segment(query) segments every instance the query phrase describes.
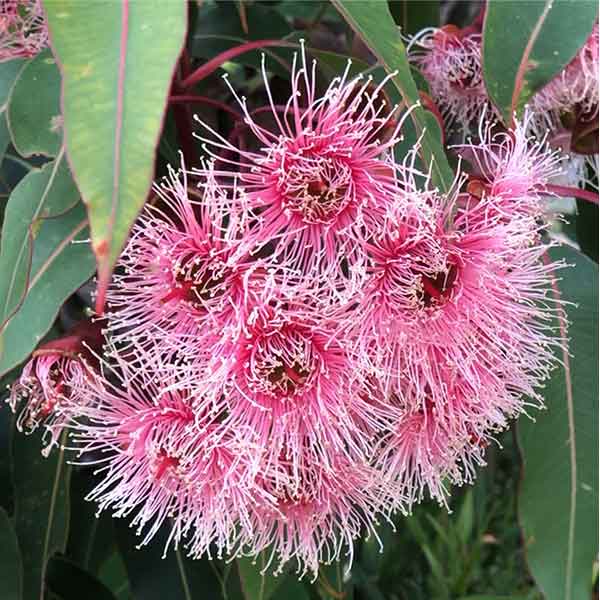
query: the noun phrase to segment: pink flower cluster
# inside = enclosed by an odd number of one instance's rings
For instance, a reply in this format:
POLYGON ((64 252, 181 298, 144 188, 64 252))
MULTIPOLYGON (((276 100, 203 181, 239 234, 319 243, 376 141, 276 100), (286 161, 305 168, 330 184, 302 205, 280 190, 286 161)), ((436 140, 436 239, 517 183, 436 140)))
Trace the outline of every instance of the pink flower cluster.
POLYGON ((30 58, 38 54, 47 44, 48 32, 41 0, 3 0, 0 4, 0 62, 16 58, 30 58))
MULTIPOLYGON (((532 117, 528 120, 530 132, 540 139, 548 138, 552 146, 570 154, 564 160, 565 172, 562 177, 565 184, 584 187, 589 182, 597 188, 598 172, 598 142, 599 32, 598 23, 595 23, 587 42, 563 70, 531 98, 529 110, 532 117)), ((498 118, 497 110, 488 96, 483 77, 482 36, 481 28, 483 14, 472 25, 463 29, 450 25, 437 29, 425 30, 410 41, 411 60, 421 71, 428 83, 432 97, 442 113, 447 127, 458 128, 465 138, 482 119, 498 118)))
POLYGON ((476 181, 459 174, 451 191, 443 193, 415 168, 417 148, 400 164, 391 151, 400 138, 396 108, 386 105, 382 85, 344 74, 318 95, 315 68, 303 54, 293 68, 291 96, 285 105, 275 104, 265 76, 272 127, 260 123, 265 111, 253 111, 239 98, 246 129, 236 145, 209 129, 205 142, 213 158, 196 170, 171 170, 136 224, 109 291, 108 341, 102 366, 90 376, 70 381, 80 401, 71 415, 71 446, 83 455, 96 458, 101 481, 90 496, 119 517, 129 517, 146 544, 166 520, 172 525, 170 543, 184 545, 190 555, 253 555, 267 550, 267 566, 295 562, 299 573, 316 572, 320 563, 351 556, 354 538, 376 533, 376 524, 397 511, 406 512, 427 494, 445 503, 449 485, 471 482, 492 437, 527 407, 542 405, 539 389, 552 370, 554 347, 562 344, 554 318, 561 313, 549 290, 558 263, 545 262, 540 190, 557 169, 557 156, 527 138, 523 128, 496 136, 486 131, 480 145, 468 148, 479 167, 476 181))

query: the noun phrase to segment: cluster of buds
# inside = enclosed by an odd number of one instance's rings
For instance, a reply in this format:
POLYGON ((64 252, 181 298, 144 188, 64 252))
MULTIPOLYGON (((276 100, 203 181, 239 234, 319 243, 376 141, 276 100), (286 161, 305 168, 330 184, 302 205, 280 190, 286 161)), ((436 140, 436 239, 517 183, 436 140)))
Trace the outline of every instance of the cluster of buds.
POLYGON ((86 395, 81 393, 88 381, 93 378, 99 364, 96 353, 101 351, 104 342, 102 328, 106 323, 102 320, 92 321, 88 319, 78 323, 63 337, 44 343, 35 350, 30 361, 24 367, 20 377, 12 387, 9 402, 14 412, 19 408, 16 428, 27 433, 33 432, 42 424, 45 428, 43 439, 45 446, 43 452, 46 456, 54 446, 58 444, 66 424, 87 400, 86 395))
POLYGON ((30 58, 36 55, 48 44, 48 31, 43 8, 41 0, 3 0, 0 4, 0 62, 17 58, 30 58))
MULTIPOLYGON (((553 147, 567 153, 563 179, 567 184, 576 186, 590 184, 597 188, 598 183, 598 101, 599 79, 599 28, 596 22, 588 40, 566 67, 530 99, 530 133, 541 139, 547 138, 553 147)), ((483 9, 474 23, 462 29, 449 25, 436 29, 426 29, 410 42, 411 60, 427 80, 432 98, 442 113, 447 127, 458 129, 465 138, 483 117, 491 119, 499 117, 488 95, 483 78, 482 27, 484 14, 483 9)))
POLYGON ((244 118, 236 140, 226 139, 205 125, 204 143, 211 158, 195 169, 173 169, 156 187, 156 199, 143 212, 124 251, 108 293, 107 336, 102 368, 69 380, 68 414, 72 445, 81 455, 102 456, 101 481, 90 495, 117 516, 130 518, 146 544, 167 518, 172 528, 169 543, 184 544, 190 555, 241 556, 267 551, 267 567, 295 563, 300 574, 317 571, 319 563, 351 556, 355 537, 376 532, 376 524, 398 511, 406 512, 426 495, 446 503, 449 484, 471 482, 492 437, 528 406, 543 404, 539 392, 554 363, 554 349, 564 343, 555 327, 561 311, 549 291, 558 263, 541 260, 549 245, 544 240, 543 199, 546 182, 559 171, 559 157, 544 145, 529 139, 524 125, 504 134, 483 129, 480 143, 463 148, 478 167, 477 174, 458 173, 452 189, 443 194, 416 167, 417 147, 401 162, 394 160, 394 147, 401 139, 397 108, 387 105, 384 85, 344 73, 319 95, 315 70, 303 51, 293 64, 291 96, 284 106, 274 103, 265 72, 270 127, 237 95, 244 118))

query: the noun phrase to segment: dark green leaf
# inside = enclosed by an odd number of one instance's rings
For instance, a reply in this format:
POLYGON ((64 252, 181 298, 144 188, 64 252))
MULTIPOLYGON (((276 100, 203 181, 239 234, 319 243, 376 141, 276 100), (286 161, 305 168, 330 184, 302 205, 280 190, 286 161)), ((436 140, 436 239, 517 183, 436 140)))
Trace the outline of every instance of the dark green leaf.
POLYGON ((94 263, 89 244, 82 241, 88 238, 85 213, 62 153, 55 161, 29 173, 12 192, 6 211, 0 247, 0 374, 4 373, 25 359, 49 329, 65 299, 86 281, 93 273, 94 263))
POLYGON ((74 176, 88 209, 94 251, 98 262, 98 308, 103 309, 105 291, 115 262, 127 238, 129 230, 145 200, 152 181, 155 154, 172 75, 185 38, 187 11, 185 0, 146 0, 142 2, 82 2, 75 0, 54 0, 45 4, 53 47, 63 75, 63 93, 64 125, 68 153, 74 176))
POLYGON ((440 18, 440 5, 439 0, 420 0, 418 3, 413 0, 389 0, 390 13, 397 25, 401 27, 402 33, 406 35, 412 35, 427 27, 435 27, 439 26, 440 18))
POLYGON ((63 600, 81 600, 84 598, 92 600, 115 600, 115 597, 107 587, 99 581, 92 575, 74 563, 63 557, 55 556, 49 560, 46 574, 46 578, 48 587, 63 600))
POLYGON ((89 469, 79 468, 73 470, 71 478, 71 521, 66 555, 68 559, 72 561, 91 574, 97 575, 102 565, 116 549, 116 543, 113 520, 108 512, 104 512, 97 516, 97 505, 93 502, 85 500, 85 496, 90 492, 93 486, 93 481, 89 469))
MULTIPOLYGON (((331 0, 335 6, 381 62, 388 72, 398 72, 392 79, 407 106, 415 106, 419 101, 419 96, 399 33, 389 12, 387 3, 376 0, 367 0, 359 2, 342 2, 338 0, 331 0)), ((426 112, 422 107, 416 105, 411 115, 417 131, 422 134, 421 151, 425 165, 431 165, 433 183, 443 190, 449 190, 454 178, 440 140, 434 131, 429 127, 426 112)))
POLYGON ((532 573, 547 600, 576 600, 589 597, 592 580, 592 565, 598 549, 598 396, 598 267, 590 259, 567 247, 552 251, 552 258, 563 258, 575 267, 562 270, 560 286, 562 298, 572 303, 566 307, 569 320, 570 356, 566 358, 569 369, 557 368, 545 389, 546 411, 536 415, 536 422, 520 419, 519 436, 523 462, 523 475, 519 498, 519 510, 528 563, 532 573))
POLYGON ((17 540, 14 528, 5 510, 0 507, 0 546, 2 549, 0 556, 0 579, 2 590, 2 600, 21 600, 22 595, 23 577, 21 558, 17 540))
POLYGON ((23 156, 37 155, 56 156, 62 144, 62 126, 60 114, 60 73, 53 57, 49 50, 45 50, 25 65, 14 85, 10 96, 7 112, 9 128, 14 147, 23 156))
MULTIPOLYGON (((254 4, 245 5, 245 11, 248 24, 248 32, 244 32, 240 19, 239 12, 234 2, 220 2, 208 7, 202 7, 198 12, 198 21, 193 34, 191 45, 191 52, 193 56, 209 59, 231 48, 249 41, 269 39, 283 39, 291 32, 291 28, 281 14, 267 7, 254 4)), ((234 62, 256 68, 260 67, 261 51, 254 51, 245 53, 235 58, 234 62)), ((268 69, 273 72, 284 76, 288 75, 288 71, 274 58, 268 62, 268 69)), ((274 57, 279 56, 288 58, 290 53, 277 49, 270 48, 264 52, 274 57)))
POLYGON ((530 98, 564 68, 583 45, 590 34, 598 13, 598 3, 594 0, 490 0, 487 6, 483 39, 483 67, 485 83, 490 97, 501 113, 505 122, 509 125, 515 111, 519 112, 530 98))
POLYGON ((63 451, 53 451, 47 459, 41 455, 41 435, 37 432, 29 436, 18 434, 14 435, 13 444, 13 461, 19 468, 14 469, 15 501, 15 529, 20 546, 24 575, 23 600, 43 600, 46 587, 45 574, 48 561, 55 552, 64 552, 67 542, 69 519, 69 483, 70 467, 65 463, 63 451))
MULTIPOLYGON (((124 562, 120 553, 116 547, 113 552, 103 564, 99 570, 98 577, 112 592, 115 597, 119 600, 130 600, 131 596, 128 578, 124 562)), ((114 530, 113 526, 110 530, 114 530)))
POLYGON ((265 566, 265 553, 263 552, 255 559, 245 557, 237 560, 237 564, 245 600, 268 600, 273 597, 285 577, 281 576, 275 577, 270 572, 262 573, 261 572, 265 566))
POLYGON ((11 453, 12 437, 14 433, 14 416, 10 409, 5 402, 9 394, 9 388, 17 374, 13 372, 4 377, 0 378, 0 506, 10 514, 12 514, 14 506, 14 495, 12 475, 12 460, 11 453))
POLYGON ((575 221, 576 235, 577 241, 582 251, 596 262, 598 262, 599 234, 599 210, 598 206, 584 200, 577 200, 577 215, 575 221))
POLYGON ((220 598, 221 588, 212 563, 206 559, 200 560, 192 560, 184 556, 182 548, 176 551, 171 547, 163 559, 163 552, 168 536, 168 530, 165 525, 153 538, 149 544, 137 550, 140 540, 124 519, 116 519, 115 523, 118 545, 125 563, 131 587, 132 599, 137 600, 193 600, 197 598, 220 598))

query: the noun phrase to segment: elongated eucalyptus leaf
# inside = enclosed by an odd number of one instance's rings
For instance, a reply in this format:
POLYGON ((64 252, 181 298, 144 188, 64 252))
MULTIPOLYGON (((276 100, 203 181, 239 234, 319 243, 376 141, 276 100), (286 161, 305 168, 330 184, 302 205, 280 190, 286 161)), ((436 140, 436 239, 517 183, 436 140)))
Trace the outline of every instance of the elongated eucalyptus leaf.
POLYGON ((530 98, 563 69, 568 62, 575 56, 590 34, 598 13, 598 3, 594 0, 489 0, 485 18, 483 40, 483 68, 485 83, 490 97, 501 113, 505 122, 509 125, 515 111, 519 112, 530 98))
POLYGON ((86 214, 64 158, 60 155, 56 160, 30 172, 12 192, 6 210, 0 243, 0 374, 5 373, 25 359, 49 329, 65 299, 70 295, 92 275, 95 261, 89 247, 86 214))
POLYGON ((0 580, 2 587, 2 596, 3 600, 21 600, 22 595, 23 575, 20 552, 16 535, 12 524, 5 510, 0 507, 0 546, 2 550, 0 553, 0 580))
MULTIPOLYGON (((390 14, 387 3, 376 0, 366 0, 359 2, 343 2, 339 0, 332 0, 333 4, 379 60, 388 72, 397 72, 392 79, 407 106, 413 106, 419 102, 419 94, 411 73, 404 46, 401 40, 399 32, 390 14)), ((416 129, 419 135, 423 134, 421 145, 421 152, 425 165, 431 165, 433 183, 443 190, 449 190, 454 177, 440 140, 432 128, 427 126, 427 118, 423 108, 417 105, 411 114, 416 129)))
POLYGON ((78 0, 49 0, 44 3, 53 49, 63 76, 62 100, 67 152, 74 176, 88 210, 94 251, 97 257, 99 282, 97 309, 102 312, 106 288, 115 262, 126 240, 130 228, 145 200, 152 181, 155 153, 172 76, 186 33, 187 6, 184 0, 159 0, 99 2, 82 2, 78 0))
POLYGON ((19 153, 24 156, 41 155, 54 157, 59 152, 62 142, 62 125, 59 105, 61 76, 50 51, 45 50, 26 64, 21 70, 12 88, 7 108, 8 124, 13 144, 19 153))
POLYGON ((45 573, 49 559, 57 552, 64 552, 67 542, 69 522, 69 482, 70 468, 66 463, 62 451, 53 451, 47 459, 40 454, 41 442, 41 435, 37 432, 29 436, 15 434, 13 441, 14 478, 15 492, 15 529, 20 547, 24 574, 22 600, 43 600, 46 589, 45 573))
POLYGON ((572 249, 564 248, 553 252, 553 258, 563 258, 575 268, 563 269, 559 283, 562 298, 571 303, 566 308, 569 320, 570 356, 563 357, 566 366, 556 370, 545 391, 547 411, 536 415, 536 423, 523 419, 519 423, 519 438, 523 461, 523 476, 519 496, 519 510, 528 564, 537 583, 544 593, 546 600, 577 600, 591 597, 592 569, 598 546, 598 369, 598 266, 588 258, 572 249))

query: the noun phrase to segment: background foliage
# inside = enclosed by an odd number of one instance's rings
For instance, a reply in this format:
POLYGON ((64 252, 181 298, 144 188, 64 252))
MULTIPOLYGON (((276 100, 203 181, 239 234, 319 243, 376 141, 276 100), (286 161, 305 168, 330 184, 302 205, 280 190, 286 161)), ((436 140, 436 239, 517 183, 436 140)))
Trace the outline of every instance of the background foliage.
MULTIPOLYGON (((427 0, 313 1, 278 0, 221 2, 147 1, 80 2, 72 0, 45 0, 53 47, 32 59, 0 63, 0 369, 3 388, 17 376, 17 368, 42 339, 58 335, 91 304, 89 279, 98 268, 98 308, 114 263, 155 176, 162 174, 181 148, 189 167, 197 161, 203 150, 191 135, 193 111, 217 127, 227 127, 233 100, 219 77, 225 71, 250 98, 258 86, 257 69, 262 48, 271 58, 274 85, 289 79, 289 59, 302 36, 319 59, 324 76, 337 72, 351 55, 357 71, 377 60, 372 76, 396 70, 389 96, 413 104, 419 96, 396 25, 406 34, 446 21, 463 26, 473 19, 478 3, 427 0)), ((260 573, 261 561, 188 560, 180 550, 163 557, 160 538, 140 551, 126 522, 94 514, 95 507, 83 499, 95 479, 92 466, 68 464, 60 451, 41 457, 39 436, 14 435, 13 416, 6 406, 0 410, 0 593, 2 600, 62 599, 177 600, 224 598, 232 600, 387 599, 548 599, 588 599, 597 583, 597 366, 598 207, 584 205, 556 227, 583 250, 556 250, 575 267, 565 271, 559 288, 569 304, 571 350, 545 391, 548 410, 533 421, 523 420, 488 450, 487 464, 474 487, 454 492, 450 512, 433 504, 420 505, 413 515, 381 528, 383 554, 374 539, 358 541, 351 570, 344 563, 322 568, 316 581, 298 581, 292 572, 275 578, 260 573)), ((598 10, 594 2, 563 0, 550 6, 540 1, 491 1, 484 41, 486 86, 506 119, 568 62, 585 40, 598 10), (536 62, 523 86, 517 78, 527 50, 536 62), (546 17, 532 50, 527 43, 543 10, 546 17)), ((453 181, 435 118, 420 108, 407 126, 407 144, 424 131, 422 160, 433 161, 434 180, 443 189, 453 181)))

